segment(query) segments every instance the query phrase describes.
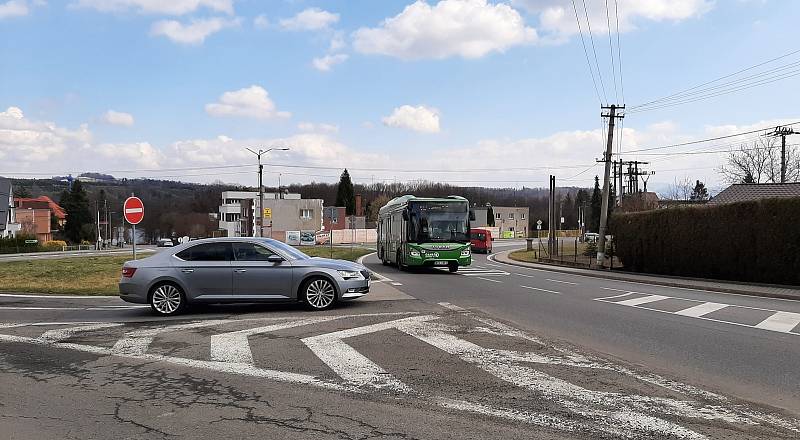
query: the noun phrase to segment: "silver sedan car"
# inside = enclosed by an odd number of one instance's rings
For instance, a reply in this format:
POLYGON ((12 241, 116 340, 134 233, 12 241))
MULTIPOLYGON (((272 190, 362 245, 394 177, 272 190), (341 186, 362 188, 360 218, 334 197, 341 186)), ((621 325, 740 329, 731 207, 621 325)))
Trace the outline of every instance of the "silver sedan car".
POLYGON ((150 305, 157 314, 170 315, 178 313, 191 303, 301 301, 311 310, 322 310, 330 308, 338 301, 358 298, 368 294, 370 286, 370 273, 363 265, 343 260, 310 257, 293 247, 272 239, 242 237, 238 238, 218 238, 193 241, 167 249, 147 258, 129 261, 124 264, 119 285, 120 297, 125 301, 150 305))

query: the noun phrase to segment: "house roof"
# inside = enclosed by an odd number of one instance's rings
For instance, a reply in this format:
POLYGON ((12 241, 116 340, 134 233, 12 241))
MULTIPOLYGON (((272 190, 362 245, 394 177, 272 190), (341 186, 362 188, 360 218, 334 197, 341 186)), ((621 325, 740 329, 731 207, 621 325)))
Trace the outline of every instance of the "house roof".
POLYGON ((800 198, 800 182, 796 183, 771 183, 749 184, 734 184, 725 189, 710 200, 708 204, 715 205, 757 200, 769 198, 800 198))
POLYGON ((15 198, 14 201, 16 206, 22 208, 43 208, 44 203, 60 221, 66 218, 66 211, 59 205, 47 196, 43 195, 35 198, 15 198))

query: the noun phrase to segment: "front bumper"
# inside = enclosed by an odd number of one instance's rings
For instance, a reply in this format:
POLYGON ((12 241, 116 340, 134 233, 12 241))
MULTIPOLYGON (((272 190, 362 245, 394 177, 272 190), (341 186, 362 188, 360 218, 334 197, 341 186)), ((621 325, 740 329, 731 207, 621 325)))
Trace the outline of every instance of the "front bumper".
POLYGON ((369 293, 371 281, 368 277, 367 279, 355 280, 339 280, 340 299, 346 300, 359 298, 364 296, 369 293))

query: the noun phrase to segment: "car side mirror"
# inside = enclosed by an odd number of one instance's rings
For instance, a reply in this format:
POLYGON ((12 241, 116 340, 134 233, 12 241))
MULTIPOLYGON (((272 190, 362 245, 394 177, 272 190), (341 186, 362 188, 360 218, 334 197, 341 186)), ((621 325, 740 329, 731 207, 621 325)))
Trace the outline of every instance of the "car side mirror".
POLYGON ((267 257, 267 261, 269 262, 276 263, 280 263, 284 261, 284 259, 280 256, 276 254, 272 254, 267 257))

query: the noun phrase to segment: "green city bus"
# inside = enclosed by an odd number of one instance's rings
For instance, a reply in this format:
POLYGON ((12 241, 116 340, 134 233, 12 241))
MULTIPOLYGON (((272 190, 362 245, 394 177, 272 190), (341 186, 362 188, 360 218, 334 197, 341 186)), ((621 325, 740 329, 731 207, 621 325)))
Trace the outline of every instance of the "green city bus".
POLYGON ((471 264, 470 238, 469 225, 474 214, 470 213, 468 200, 459 196, 451 196, 444 198, 423 198, 410 195, 404 195, 391 200, 379 210, 377 236, 377 246, 378 256, 383 264, 396 264, 402 271, 408 267, 435 266, 447 267, 452 272, 456 272, 460 266, 467 266, 471 264))

